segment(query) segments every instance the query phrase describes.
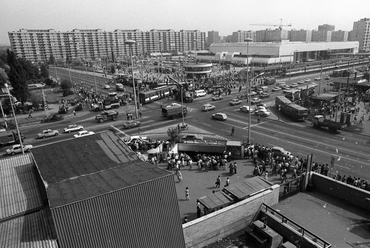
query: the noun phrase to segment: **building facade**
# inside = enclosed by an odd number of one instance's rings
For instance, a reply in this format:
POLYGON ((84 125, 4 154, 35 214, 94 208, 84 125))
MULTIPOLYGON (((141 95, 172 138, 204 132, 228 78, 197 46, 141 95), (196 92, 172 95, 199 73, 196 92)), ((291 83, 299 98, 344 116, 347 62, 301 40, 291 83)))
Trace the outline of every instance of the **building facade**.
POLYGON ((308 30, 304 30, 303 29, 299 30, 291 30, 289 36, 289 40, 294 42, 295 41, 307 42, 311 42, 312 36, 312 31, 308 30))
POLYGON ((265 29, 267 30, 262 30, 256 31, 256 37, 255 41, 258 42, 279 42, 283 40, 288 40, 289 38, 289 32, 288 30, 274 29, 275 30, 269 29, 265 29))
POLYGON ((219 35, 219 32, 217 31, 215 31, 211 30, 213 31, 208 31, 207 42, 207 47, 209 47, 209 45, 213 43, 217 43, 221 41, 221 39, 219 35))
POLYGON ((46 61, 52 56, 57 59, 61 59, 65 61, 70 58, 83 58, 87 60, 96 60, 102 58, 108 58, 113 59, 129 55, 132 48, 133 55, 146 55, 157 52, 180 52, 192 50, 203 50, 205 45, 205 33, 198 30, 184 30, 178 31, 170 30, 157 30, 155 29, 145 32, 138 30, 116 30, 112 32, 104 31, 100 29, 77 29, 67 32, 60 32, 53 29, 40 30, 22 29, 15 32, 8 32, 8 34, 12 50, 20 57, 34 62, 41 61, 46 61), (124 43, 128 39, 137 41, 131 48, 124 43))
POLYGON ((335 30, 335 26, 333 25, 325 24, 320 25, 318 27, 318 31, 333 31, 335 30))
POLYGON ((350 40, 353 41, 358 41, 359 43, 359 51, 362 52, 369 52, 370 50, 370 18, 364 18, 356 22, 354 22, 353 26, 353 30, 351 31, 350 40))
POLYGON ((256 32, 251 30, 247 31, 238 30, 238 31, 232 33, 231 37, 230 38, 230 42, 243 42, 247 39, 252 39, 254 42, 256 39, 256 32))

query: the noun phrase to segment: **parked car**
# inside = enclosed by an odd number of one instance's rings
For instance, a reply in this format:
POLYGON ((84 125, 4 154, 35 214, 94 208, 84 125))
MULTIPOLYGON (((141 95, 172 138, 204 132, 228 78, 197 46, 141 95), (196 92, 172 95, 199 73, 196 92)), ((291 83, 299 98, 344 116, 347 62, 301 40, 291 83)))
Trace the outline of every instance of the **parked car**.
POLYGON ((293 88, 298 87, 298 84, 297 83, 293 83, 289 86, 291 87, 295 87, 293 88))
POLYGON ((110 89, 110 85, 107 84, 102 87, 105 89, 110 89))
POLYGON ((251 100, 251 104, 257 104, 261 102, 261 99, 257 98, 252 98, 251 100))
POLYGON ((127 121, 127 122, 123 124, 123 128, 126 129, 134 128, 135 127, 139 127, 141 126, 141 122, 137 120, 130 120, 132 121, 127 121))
POLYGON ((306 82, 304 80, 300 80, 296 83, 300 84, 304 84, 306 82))
POLYGON ((212 115, 212 119, 218 120, 222 120, 223 121, 227 119, 227 115, 223 113, 216 113, 212 115))
POLYGON ((40 133, 37 134, 37 138, 41 138, 54 137, 59 135, 59 131, 57 130, 45 129, 47 130, 44 130, 40 133))
POLYGON ((221 100, 224 98, 221 96, 214 96, 213 98, 212 96, 212 101, 216 101, 221 100))
POLYGON ((205 90, 196 90, 194 94, 196 98, 197 97, 202 97, 207 95, 205 94, 207 94, 205 90))
POLYGON ((68 133, 76 131, 82 131, 84 129, 82 125, 71 124, 66 128, 64 128, 64 133, 68 133))
POLYGON ((79 138, 95 134, 93 131, 82 130, 84 131, 79 131, 78 133, 74 135, 75 138, 79 138))
POLYGON ((234 98, 236 99, 232 99, 229 103, 229 105, 233 106, 236 105, 243 103, 242 102, 242 100, 238 99, 234 98))
POLYGON ((208 103, 206 104, 204 104, 202 108, 202 111, 208 111, 213 110, 217 107, 213 105, 212 105, 208 103))
POLYGON ((279 87, 273 87, 272 90, 273 92, 280 91, 282 89, 279 87))
POLYGON ((269 98, 270 96, 271 95, 265 92, 264 92, 262 93, 261 93, 259 97, 262 98, 269 98))
POLYGON ((313 80, 317 81, 321 80, 321 77, 317 77, 313 80))
POLYGON ((241 108, 240 106, 240 111, 243 112, 249 113, 250 109, 249 110, 249 106, 245 105, 244 104, 241 108))
POLYGON ((250 96, 254 96, 258 94, 256 93, 258 92, 252 91, 250 92, 250 96))
POLYGON ((311 82, 311 79, 307 78, 309 79, 305 79, 304 82, 311 82))
MULTIPOLYGON (((13 145, 12 148, 6 150, 6 153, 9 155, 14 155, 18 153, 22 153, 22 146, 19 144, 15 144, 17 145, 13 145)), ((23 148, 24 152, 29 152, 33 147, 33 146, 29 144, 30 145, 23 145, 23 148)))

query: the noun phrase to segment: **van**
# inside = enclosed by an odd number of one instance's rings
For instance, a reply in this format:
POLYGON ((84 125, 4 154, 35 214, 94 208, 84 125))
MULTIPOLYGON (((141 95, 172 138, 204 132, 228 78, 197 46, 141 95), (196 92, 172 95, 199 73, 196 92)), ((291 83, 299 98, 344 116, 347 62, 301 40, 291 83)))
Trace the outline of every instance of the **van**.
POLYGON ((196 90, 195 93, 195 97, 201 97, 206 95, 207 94, 205 90, 196 90))
POLYGON ((281 87, 284 85, 286 85, 286 83, 284 82, 278 82, 277 81, 276 86, 281 87))
POLYGON ((268 86, 262 86, 260 87, 263 91, 264 92, 268 92, 268 86))

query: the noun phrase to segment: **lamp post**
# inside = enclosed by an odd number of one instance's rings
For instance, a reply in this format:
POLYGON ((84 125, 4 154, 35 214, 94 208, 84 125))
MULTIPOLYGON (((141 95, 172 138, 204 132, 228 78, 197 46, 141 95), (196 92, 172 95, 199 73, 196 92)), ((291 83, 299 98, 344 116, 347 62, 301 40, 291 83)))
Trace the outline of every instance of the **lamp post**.
MULTIPOLYGON (((293 61, 291 60, 290 63, 290 68, 289 79, 289 83, 291 80, 291 74, 292 64, 294 61, 294 54, 297 50, 294 51, 289 54, 293 55, 293 61)), ((291 56, 290 58, 291 59, 291 56)))
POLYGON ((8 85, 9 84, 5 84, 5 88, 6 87, 10 102, 10 103, 14 117, 14 119, 17 131, 19 141, 21 148, 22 154, 24 154, 24 149, 21 135, 20 133, 18 124, 14 108, 13 103, 13 98, 11 94, 10 95, 10 91, 8 85))
POLYGON ((248 118, 248 136, 247 143, 250 144, 251 140, 251 98, 250 100, 251 94, 251 87, 249 79, 249 42, 253 41, 252 40, 251 38, 248 38, 244 40, 247 44, 247 63, 246 74, 246 78, 248 86, 248 92, 247 96, 249 109, 248 118))
POLYGON ((133 90, 134 98, 135 112, 135 116, 137 120, 138 118, 138 114, 136 92, 135 82, 134 78, 133 65, 132 55, 133 57, 132 45, 133 45, 137 42, 133 40, 126 40, 124 43, 127 45, 129 45, 130 50, 130 54, 131 70, 132 78, 133 90))

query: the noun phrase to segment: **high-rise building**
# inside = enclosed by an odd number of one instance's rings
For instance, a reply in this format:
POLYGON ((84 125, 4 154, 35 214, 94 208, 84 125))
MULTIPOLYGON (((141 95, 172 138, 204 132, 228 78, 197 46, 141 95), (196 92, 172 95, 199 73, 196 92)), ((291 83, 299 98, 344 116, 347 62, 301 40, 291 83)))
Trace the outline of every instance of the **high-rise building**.
POLYGON ((269 29, 265 29, 267 30, 262 30, 256 31, 256 37, 255 41, 260 42, 279 42, 283 40, 288 40, 289 38, 289 31, 287 30, 275 29, 273 30, 269 29))
POLYGON ((333 31, 335 30, 335 26, 333 25, 325 24, 320 25, 318 27, 318 31, 333 31))
POLYGON ((221 38, 220 40, 219 32, 217 31, 215 31, 211 30, 213 31, 208 31, 207 42, 208 46, 209 45, 213 43, 217 43, 220 42, 221 38))
POLYGON ((237 31, 232 33, 231 38, 230 36, 230 41, 233 42, 243 42, 247 39, 252 39, 254 42, 256 39, 256 35, 255 31, 245 31, 239 30, 237 31))
POLYGON ((129 54, 129 46, 125 44, 126 40, 131 39, 136 41, 136 45, 132 46, 133 55, 144 55, 157 52, 179 52, 191 50, 203 50, 205 45, 205 33, 198 30, 184 30, 178 31, 170 30, 152 30, 145 32, 138 30, 116 30, 112 32, 107 32, 100 29, 91 29, 85 30, 79 29, 75 29, 69 32, 60 32, 53 29, 39 30, 22 29, 15 32, 8 32, 11 47, 18 57, 33 61, 47 61, 52 56, 57 59, 67 60, 69 58, 83 58, 89 60, 95 60, 101 58, 115 58, 127 55, 129 54))
POLYGON ((369 52, 370 50, 370 18, 363 18, 363 19, 353 23, 353 29, 350 34, 350 40, 353 41, 358 41, 359 43, 359 51, 362 52, 369 52))
POLYGON ((314 30, 313 29, 312 34, 311 42, 329 42, 331 41, 331 37, 332 31, 326 31, 324 30, 320 31, 314 30))
POLYGON ((349 39, 349 32, 347 31, 338 30, 336 31, 331 31, 331 42, 348 41, 349 39))
POLYGON ((289 35, 289 40, 292 41, 310 42, 311 42, 312 36, 312 31, 310 30, 304 30, 300 29, 302 30, 290 30, 289 35))

